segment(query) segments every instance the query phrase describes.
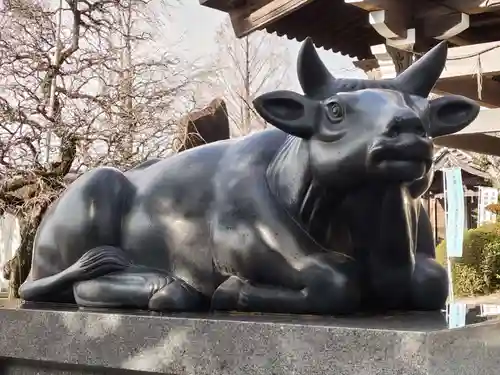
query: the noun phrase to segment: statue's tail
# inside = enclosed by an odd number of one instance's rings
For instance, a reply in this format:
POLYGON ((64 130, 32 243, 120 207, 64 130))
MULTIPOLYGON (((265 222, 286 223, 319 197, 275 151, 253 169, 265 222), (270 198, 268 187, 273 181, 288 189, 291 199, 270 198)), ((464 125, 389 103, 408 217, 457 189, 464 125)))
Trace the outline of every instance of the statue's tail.
POLYGON ((62 302, 60 303, 74 302, 73 291, 73 286, 76 282, 93 279, 115 272, 120 271, 131 266, 132 262, 123 251, 119 248, 111 246, 99 246, 88 251, 72 265, 59 273, 46 277, 34 280, 31 276, 22 284, 19 290, 19 294, 22 299, 26 301, 41 302, 62 302))

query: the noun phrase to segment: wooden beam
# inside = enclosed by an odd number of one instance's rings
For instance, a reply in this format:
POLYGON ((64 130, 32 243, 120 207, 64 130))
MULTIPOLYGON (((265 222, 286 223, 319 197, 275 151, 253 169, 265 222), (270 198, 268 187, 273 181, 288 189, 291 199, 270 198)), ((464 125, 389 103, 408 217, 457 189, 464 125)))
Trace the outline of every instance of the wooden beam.
POLYGON ((445 79, 440 79, 437 83, 434 89, 435 92, 441 94, 447 93, 465 96, 478 102, 482 106, 489 108, 496 108, 500 107, 500 83, 486 77, 482 79, 481 98, 479 98, 478 91, 478 86, 476 78, 471 76, 467 77, 445 79))
POLYGON ((465 30, 469 28, 470 24, 469 15, 464 13, 456 12, 448 15, 426 17, 422 20, 421 25, 423 28, 423 34, 428 37, 434 38, 440 40, 447 40, 461 33, 465 30))
POLYGON ((477 14, 489 12, 494 12, 500 10, 500 0, 445 0, 443 3, 451 9, 455 10, 469 14, 477 14))
POLYGON ((500 11, 500 0, 445 0, 443 1, 433 1, 433 8, 416 7, 414 16, 418 19, 433 16, 444 15, 456 12, 462 12, 471 15, 500 11))
MULTIPOLYGON (((474 75, 478 73, 485 77, 484 82, 488 81, 487 77, 500 75, 500 64, 497 63, 500 61, 500 42, 491 42, 465 46, 450 48, 448 52, 448 59, 444 70, 439 81, 450 79, 464 78, 468 81, 475 80, 474 75)), ((372 46, 371 50, 378 63, 381 73, 382 78, 392 78, 396 75, 397 70, 387 46, 382 44, 380 45, 372 46)), ((366 62, 355 62, 355 65, 366 71, 374 69, 376 64, 371 60, 366 62)), ((487 86, 491 86, 488 82, 487 86)))
POLYGON ((476 39, 476 35, 470 36, 468 35, 467 31, 471 30, 469 29, 464 32, 463 32, 459 35, 448 38, 449 42, 456 46, 462 46, 479 43, 482 40, 477 38, 476 39))
POLYGON ((484 76, 491 76, 500 74, 500 42, 491 42, 489 43, 483 43, 472 45, 450 48, 448 52, 448 57, 446 66, 440 78, 442 79, 446 78, 469 77, 479 71, 484 76))
POLYGON ((236 10, 230 13, 232 23, 235 34, 239 38, 246 36, 256 30, 262 29, 269 24, 276 21, 297 10, 307 4, 314 0, 273 0, 264 5, 256 10, 250 11, 246 9, 236 10))
POLYGON ((379 68, 379 64, 376 58, 372 58, 374 59, 367 59, 355 61, 353 61, 353 65, 358 68, 362 70, 366 73, 371 71, 374 70, 378 70, 379 68))
POLYGON ((447 0, 436 2, 422 4, 422 2, 412 10, 408 1, 394 0, 344 0, 345 3, 355 6, 369 12, 384 10, 391 10, 395 9, 406 12, 412 13, 413 17, 417 19, 424 19, 430 16, 445 15, 456 13, 464 13, 470 15, 491 12, 495 12, 500 10, 500 0, 447 0))
MULTIPOLYGON (((448 60, 445 68, 440 78, 435 87, 434 92, 441 94, 447 93, 461 95, 465 96, 477 101, 481 105, 488 108, 493 108, 500 107, 500 82, 493 81, 489 76, 500 74, 500 67, 497 62, 500 61, 500 43, 484 43, 479 45, 450 48, 448 55, 448 60), (478 61, 481 61, 482 80, 480 90, 478 90, 478 82, 477 78, 474 74, 478 69, 478 61), (479 59, 478 52, 484 52, 479 59)), ((397 67, 386 45, 371 46, 375 59, 356 62, 353 64, 368 73, 371 78, 382 79, 394 78, 398 74, 401 69, 397 67), (378 64, 378 71, 375 70, 378 64)))
POLYGON ((355 6, 369 12, 369 22, 372 26, 380 35, 389 40, 396 39, 401 39, 406 40, 408 37, 408 30, 412 29, 410 22, 412 18, 411 13, 411 9, 407 2, 395 0, 344 0, 345 3, 355 6))
POLYGON ((497 156, 500 156, 500 138, 484 134, 468 134, 464 135, 451 135, 435 138, 433 144, 442 146, 485 154, 497 156))
POLYGON ((393 9, 397 7, 401 7, 400 3, 404 3, 404 1, 392 0, 344 0, 344 3, 352 5, 365 10, 369 12, 381 10, 386 10, 393 9))
POLYGON ((380 10, 376 11, 369 12, 369 22, 372 27, 382 36, 387 39, 403 39, 407 38, 407 28, 408 24, 404 17, 394 11, 386 10, 380 10))
POLYGON ((228 12, 232 10, 245 5, 246 1, 247 0, 199 0, 200 5, 208 7, 214 9, 226 12, 228 12))
POLYGON ((485 38, 472 40, 468 32, 464 33, 470 26, 469 12, 473 14, 479 12, 491 11, 500 9, 500 0, 453 0, 434 2, 428 2, 412 9, 408 1, 388 0, 344 0, 344 2, 370 12, 370 21, 377 32, 388 40, 389 45, 392 39, 405 39, 404 29, 409 30, 417 27, 419 35, 440 40, 447 40, 456 45, 466 45, 476 43, 485 38), (452 6, 459 4, 458 8, 452 6), (450 1, 455 3, 450 5, 450 1))
MULTIPOLYGON (((380 10, 371 10, 369 14, 369 21, 373 28, 382 36, 387 39, 387 43, 396 47, 399 45, 391 43, 396 39, 398 44, 403 40, 409 40, 408 33, 415 28, 415 24, 423 28, 418 32, 422 35, 440 40, 448 40, 452 38, 461 45, 468 44, 465 40, 463 42, 457 35, 469 28, 470 24, 469 15, 461 12, 455 12, 448 14, 424 17, 419 20, 411 20, 410 9, 406 3, 401 1, 391 2, 388 0, 381 1, 369 0, 344 0, 345 2, 359 7, 366 10, 371 9, 379 9, 380 10), (383 10, 378 8, 385 7, 383 10)), ((402 43, 406 45, 409 43, 402 43)))
POLYGON ((482 109, 479 113, 476 119, 469 125, 465 128, 454 134, 458 134, 489 133, 500 133, 500 121, 497 120, 500 119, 500 108, 493 109, 482 109))
MULTIPOLYGON (((375 58, 378 63, 380 75, 379 76, 380 79, 388 79, 396 77, 398 73, 397 65, 389 52, 388 47, 384 44, 380 44, 371 47, 371 51, 375 58)), ((371 71, 373 68, 372 64, 359 64, 353 63, 357 66, 364 69, 369 66, 371 71)))

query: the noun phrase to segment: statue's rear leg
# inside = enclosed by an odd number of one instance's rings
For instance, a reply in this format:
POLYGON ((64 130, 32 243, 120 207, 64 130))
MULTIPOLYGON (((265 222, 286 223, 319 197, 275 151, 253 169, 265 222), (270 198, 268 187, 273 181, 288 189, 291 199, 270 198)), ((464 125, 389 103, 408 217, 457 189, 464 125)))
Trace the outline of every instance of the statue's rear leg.
POLYGON ((71 185, 47 212, 38 230, 34 246, 31 273, 20 289, 21 298, 32 301, 74 302, 71 291, 74 282, 93 278, 128 267, 132 262, 120 248, 122 218, 128 209, 127 205, 134 196, 134 187, 121 172, 113 168, 98 168, 83 175, 71 185))
POLYGON ((132 266, 124 270, 106 275, 90 280, 74 283, 74 293, 77 305, 88 307, 128 308, 147 309, 157 311, 203 311, 208 309, 210 305, 210 299, 202 294, 186 283, 163 272, 140 266, 132 266))
POLYGON ((35 243, 32 269, 29 277, 20 290, 21 298, 28 301, 55 302, 76 302, 79 306, 96 307, 128 307, 157 310, 197 310, 209 308, 206 298, 181 280, 171 277, 164 272, 133 264, 133 260, 126 250, 121 248, 122 232, 122 220, 129 210, 134 198, 134 187, 120 171, 112 168, 99 168, 85 174, 72 185, 46 215, 39 229, 35 243))

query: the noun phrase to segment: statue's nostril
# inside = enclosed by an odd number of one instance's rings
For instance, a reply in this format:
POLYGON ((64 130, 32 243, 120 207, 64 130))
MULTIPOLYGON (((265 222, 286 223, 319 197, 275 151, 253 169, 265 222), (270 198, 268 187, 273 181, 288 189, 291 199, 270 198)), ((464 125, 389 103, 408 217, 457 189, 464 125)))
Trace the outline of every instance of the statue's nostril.
POLYGON ((389 128, 387 132, 387 135, 392 138, 399 136, 403 131, 402 126, 403 124, 399 121, 395 119, 394 120, 392 124, 389 128))
POLYGON ((411 115, 398 115, 393 117, 390 123, 387 128, 386 135, 390 137, 395 137, 400 135, 404 133, 413 134, 420 136, 426 136, 426 132, 422 122, 417 116, 411 115))

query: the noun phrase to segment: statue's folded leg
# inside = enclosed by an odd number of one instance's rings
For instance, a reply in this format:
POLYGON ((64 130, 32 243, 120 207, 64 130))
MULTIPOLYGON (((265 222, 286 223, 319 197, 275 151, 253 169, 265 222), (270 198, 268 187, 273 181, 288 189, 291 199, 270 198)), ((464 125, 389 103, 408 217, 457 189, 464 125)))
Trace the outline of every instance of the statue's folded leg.
POLYGON ((442 266, 435 261, 435 248, 433 238, 432 226, 423 205, 420 210, 418 225, 416 254, 415 259, 415 266, 412 279, 411 288, 411 305, 409 308, 417 310, 437 310, 444 307, 448 294, 449 285, 447 272, 442 266))
POLYGON ((39 301, 44 302, 62 302, 62 295, 68 295, 71 291, 74 284, 79 281, 88 280, 128 268, 132 264, 129 258, 121 249, 111 246, 100 246, 91 249, 83 254, 74 264, 60 272, 43 278, 33 280, 29 278, 22 284, 19 290, 20 297, 25 300, 35 302, 39 301))
POLYGON ((35 280, 28 280, 21 286, 20 291, 21 298, 31 301, 50 301, 55 298, 54 302, 60 302, 62 293, 67 294, 72 293, 77 304, 84 307, 131 308, 172 311, 194 311, 207 310, 209 306, 209 298, 202 295, 183 281, 170 276, 164 272, 140 266, 133 265, 125 252, 118 248, 109 246, 101 246, 89 250, 75 263, 63 271, 51 276, 35 280))
POLYGON ((212 310, 230 310, 268 312, 274 313, 341 314, 354 312, 359 308, 360 296, 353 262, 334 265, 323 263, 316 258, 311 264, 300 271, 303 276, 304 288, 300 290, 295 290, 269 285, 257 285, 236 276, 231 276, 216 290, 212 299, 212 310))
POLYGON ((423 254, 417 254, 416 259, 411 288, 411 309, 426 311, 438 310, 444 307, 447 299, 449 286, 447 273, 445 269, 433 259, 423 254))
POLYGON ((75 283, 73 290, 76 302, 79 306, 103 308, 129 308, 146 309, 158 311, 198 311, 207 310, 209 305, 209 299, 181 280, 174 278, 163 272, 138 266, 132 266, 124 270, 116 272, 93 279, 75 283))
POLYGON ((125 269, 131 265, 131 258, 119 247, 122 234, 122 218, 135 193, 134 187, 121 172, 112 168, 102 167, 86 173, 74 182, 48 210, 38 229, 33 249, 33 261, 30 274, 19 290, 20 297, 26 301, 39 302, 53 302, 74 303, 73 286, 75 282, 92 279, 125 269))

